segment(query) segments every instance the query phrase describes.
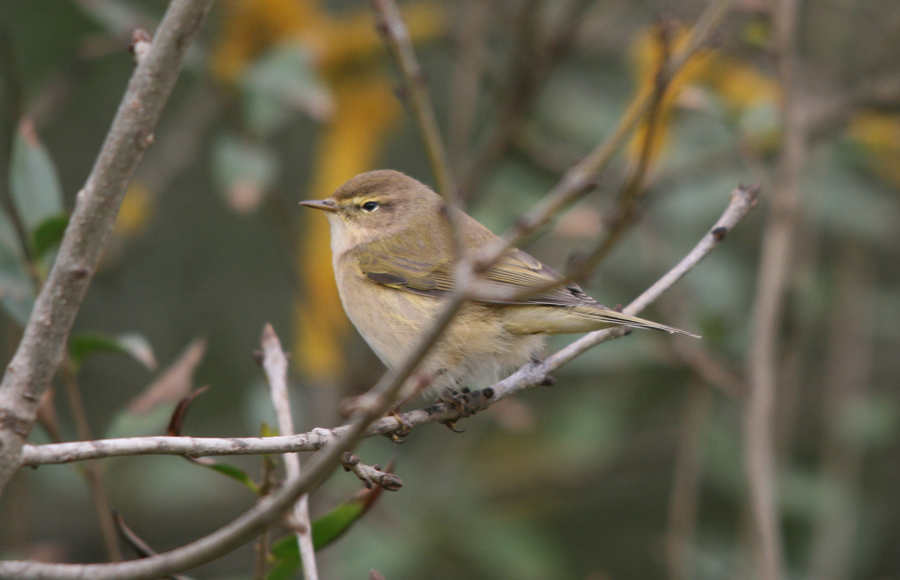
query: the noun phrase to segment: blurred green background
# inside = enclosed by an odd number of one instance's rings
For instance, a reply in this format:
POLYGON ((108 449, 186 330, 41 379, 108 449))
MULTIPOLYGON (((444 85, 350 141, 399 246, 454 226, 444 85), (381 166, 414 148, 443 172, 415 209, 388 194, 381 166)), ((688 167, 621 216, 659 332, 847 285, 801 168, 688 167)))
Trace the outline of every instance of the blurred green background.
MULTIPOLYGON (((404 489, 384 495, 348 534, 320 553, 323 578, 364 578, 372 567, 389 579, 503 579, 750 578, 753 558, 741 425, 761 240, 780 153, 782 93, 771 54, 772 26, 765 1, 737 0, 715 39, 717 49, 677 78, 663 116, 638 223, 583 286, 605 305, 626 304, 682 257, 714 223, 737 183, 763 182, 761 207, 645 316, 704 335, 702 342, 641 331, 590 351, 556 373, 557 386, 529 391, 461 423, 462 435, 435 424, 417 428, 403 446, 373 438, 356 450, 363 462, 385 464, 393 457, 404 489)), ((324 197, 346 179, 371 168, 393 168, 434 184, 417 128, 396 94, 400 78, 377 34, 367 3, 348 0, 220 0, 205 25, 124 202, 116 229, 72 332, 89 347, 54 387, 60 438, 79 439, 64 383, 78 382, 92 436, 160 434, 185 387, 211 386, 192 406, 183 433, 196 436, 257 436, 263 423, 275 424, 262 374, 253 359, 264 323, 273 323, 291 357, 297 430, 338 425, 337 402, 374 384, 384 369, 347 322, 334 293, 326 220, 297 206, 299 200, 324 197), (171 391, 134 404, 196 340, 171 391)), ((810 133, 781 334, 775 422, 779 504, 789 576, 826 579, 900 578, 900 168, 900 5, 890 0, 831 0, 801 2, 798 46, 810 133)), ((652 81, 659 22, 677 39, 706 6, 702 1, 461 0, 402 4, 470 212, 498 234, 552 187, 566 168, 605 138, 641 85, 652 81), (493 149, 498 123, 508 131, 493 149)), ((167 3, 157 0, 6 0, 0 4, 4 180, 31 230, 72 207, 102 142, 134 65, 128 46, 135 26, 153 30, 167 3)), ((250 507, 257 497, 238 483, 175 456, 104 460, 103 479, 112 508, 156 551, 172 549, 212 531, 250 507)), ((103 560, 106 555, 88 487, 77 468, 67 465, 21 471, 0 497, 0 555, 74 562, 103 560)), ((558 270, 595 241, 638 153, 632 143, 598 182, 598 187, 525 249, 558 270)), ((34 288, 7 215, 0 224, 0 361, 5 365, 16 347, 34 288)), ((255 570, 250 545, 191 574, 199 578, 251 578, 255 570)), ((327 512, 361 487, 353 475, 339 472, 311 497, 313 515, 327 512)), ((227 459, 258 479, 263 462, 251 457, 227 459)), ((35 260, 39 280, 53 258, 52 246, 35 260)), ((48 429, 37 426, 31 442, 49 442, 48 429)), ((573 338, 555 337, 550 352, 573 338)))

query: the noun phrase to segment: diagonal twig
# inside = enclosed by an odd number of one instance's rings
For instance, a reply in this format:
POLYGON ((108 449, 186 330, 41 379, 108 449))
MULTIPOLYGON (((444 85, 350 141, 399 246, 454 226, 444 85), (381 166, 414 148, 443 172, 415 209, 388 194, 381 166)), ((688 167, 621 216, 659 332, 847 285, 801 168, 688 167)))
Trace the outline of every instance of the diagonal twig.
POLYGON ((430 97, 420 65, 414 51, 409 31, 394 0, 370 0, 378 22, 377 27, 390 51, 397 62, 403 77, 405 94, 408 98, 414 116, 418 124, 437 183, 437 190, 446 198, 456 195, 455 187, 446 152, 430 97))
MULTIPOLYGON (((280 341, 271 324, 266 324, 262 336, 262 359, 261 363, 270 387, 271 397, 278 421, 279 433, 283 436, 293 436, 294 430, 287 383, 288 363, 287 357, 282 349, 280 341)), ((298 542, 304 576, 305 580, 317 580, 318 576, 312 537, 312 529, 308 506, 308 495, 302 495, 294 505, 293 514, 298 525, 295 532, 298 542)), ((284 459, 288 481, 292 481, 300 478, 301 472, 299 457, 295 453, 284 454, 284 459)))
POLYGON ((419 126, 439 192, 443 198, 448 208, 446 215, 450 224, 455 255, 462 256, 465 249, 462 233, 458 194, 447 154, 424 77, 413 47, 409 31, 394 0, 369 0, 378 22, 377 27, 385 42, 395 59, 403 76, 405 92, 410 103, 413 115, 419 126))

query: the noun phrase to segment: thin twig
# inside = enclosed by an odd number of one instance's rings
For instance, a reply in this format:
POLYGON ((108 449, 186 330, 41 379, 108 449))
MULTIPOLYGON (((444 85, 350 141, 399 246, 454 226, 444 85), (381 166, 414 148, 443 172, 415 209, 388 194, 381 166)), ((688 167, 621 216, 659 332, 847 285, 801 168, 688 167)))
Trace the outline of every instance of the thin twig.
POLYGON ((877 343, 874 334, 876 273, 872 256, 858 244, 851 243, 839 250, 835 265, 836 293, 829 325, 828 354, 824 377, 822 412, 825 430, 822 443, 820 472, 822 479, 835 492, 816 514, 813 523, 809 569, 811 578, 815 580, 842 580, 853 577, 853 565, 860 529, 860 491, 865 447, 863 441, 846 437, 847 414, 864 400, 872 380, 874 354, 877 343))
POLYGON ((740 376, 730 368, 728 364, 713 352, 697 341, 672 341, 667 345, 675 356, 695 372, 698 377, 710 385, 716 387, 725 395, 735 400, 742 400, 746 393, 746 385, 740 376))
POLYGON ((229 524, 190 544, 163 554, 142 560, 111 564, 72 565, 68 564, 46 564, 33 561, 0 561, 0 579, 35 580, 41 579, 76 580, 151 580, 160 576, 186 570, 213 560, 233 550, 253 537, 293 505, 298 498, 318 487, 340 462, 345 452, 350 450, 366 432, 367 428, 397 402, 399 394, 406 381, 436 342, 466 299, 457 291, 448 298, 444 309, 398 370, 387 372, 367 394, 361 397, 351 421, 336 438, 330 440, 322 450, 311 458, 303 476, 288 483, 274 493, 261 499, 253 508, 229 524))
MULTIPOLYGON (((270 324, 266 324, 263 331, 261 344, 263 351, 262 365, 269 383, 271 396, 279 427, 279 433, 283 436, 293 436, 294 430, 287 380, 288 361, 277 335, 270 324)), ((295 533, 297 537, 303 572, 305 580, 318 580, 318 574, 312 537, 312 529, 308 506, 308 495, 302 495, 294 506, 293 514, 298 525, 295 533)), ((300 478, 301 472, 299 457, 295 453, 284 454, 284 459, 288 481, 292 481, 300 478)))
POLYGON ((212 0, 173 0, 161 22, 149 52, 136 68, 94 167, 77 199, 68 227, 52 269, 38 297, 18 348, 0 384, 0 490, 19 466, 21 449, 34 423, 39 403, 62 359, 68 334, 91 280, 113 225, 120 203, 136 166, 153 139, 152 134, 162 108, 172 89, 188 48, 198 32, 212 0))
POLYGON ((706 386, 694 383, 689 386, 679 435, 675 469, 670 501, 669 522, 666 543, 666 558, 670 580, 688 580, 694 576, 692 562, 693 557, 692 544, 696 527, 699 502, 702 466, 702 450, 700 446, 704 429, 713 399, 712 392, 706 386))
POLYGON ((798 77, 799 71, 795 43, 799 2, 795 0, 783 0, 776 5, 773 17, 779 76, 784 95, 782 114, 785 131, 779 167, 780 172, 762 241, 760 268, 754 307, 753 330, 748 367, 749 394, 744 416, 744 445, 752 518, 752 537, 760 555, 757 571, 762 580, 778 580, 783 577, 782 538, 776 493, 775 453, 772 432, 772 417, 777 386, 780 327, 783 319, 786 289, 789 279, 794 231, 800 204, 799 192, 802 173, 806 158, 808 130, 798 77))
POLYGON ((378 22, 378 29, 400 68, 404 82, 405 94, 409 100, 413 114, 418 124, 428 155, 435 178, 438 192, 447 199, 456 195, 455 187, 446 152, 424 77, 413 48, 409 31, 394 0, 370 0, 378 22))
MULTIPOLYGON (((119 534, 128 545, 137 553, 139 557, 148 557, 158 554, 155 550, 134 532, 125 522, 119 513, 115 513, 113 517, 115 526, 119 534)), ((169 575, 168 578, 172 580, 190 580, 188 577, 179 575, 169 575)))
POLYGON ((448 155, 453 169, 458 171, 467 149, 474 128, 480 87, 484 65, 491 9, 490 3, 483 0, 466 0, 460 8, 460 14, 456 27, 457 46, 450 100, 448 140, 448 155))
MULTIPOLYGON (((350 427, 345 426, 332 429, 315 429, 310 432, 292 437, 240 438, 142 437, 43 445, 26 445, 23 451, 23 463, 35 467, 42 465, 126 455, 161 454, 191 456, 258 454, 321 450, 345 435, 350 427)), ((725 235, 755 207, 758 195, 758 187, 745 187, 734 190, 729 206, 709 232, 681 262, 624 310, 627 314, 636 314, 656 299, 691 269, 721 242, 725 235)), ((476 392, 473 398, 479 408, 485 408, 516 392, 539 385, 549 374, 596 344, 622 335, 619 329, 606 329, 589 334, 540 363, 529 365, 491 387, 476 392)), ((459 418, 459 410, 442 403, 404 413, 404 419, 412 426, 459 418)), ((401 425, 395 417, 385 417, 374 422, 364 431, 364 436, 382 435, 397 430, 401 425)))
MULTIPOLYGON (((84 464, 83 474, 90 490, 95 509, 108 557, 112 562, 117 562, 123 559, 116 532, 116 525, 103 481, 103 471, 101 465, 95 462, 88 462, 84 464)), ((79 439, 84 440, 92 439, 91 432, 75 371, 72 367, 70 360, 66 358, 62 367, 62 378, 79 439)))
POLYGON ((455 255, 459 257, 464 256, 465 246, 462 231, 459 197, 426 83, 413 47, 409 31, 394 0, 369 0, 378 22, 378 30, 398 64, 404 80, 405 92, 410 102, 413 115, 416 120, 423 138, 439 192, 447 205, 446 215, 450 224, 455 255))
POLYGON ((624 233, 634 222, 637 216, 636 207, 646 191, 645 182, 651 163, 660 125, 659 120, 663 112, 665 94, 673 77, 662 74, 670 68, 671 49, 665 26, 661 26, 659 34, 664 53, 664 57, 659 67, 647 106, 645 123, 647 128, 642 141, 639 159, 619 194, 614 208, 606 213, 604 221, 608 227, 589 253, 577 260, 574 267, 565 273, 561 279, 516 293, 509 299, 520 300, 545 292, 551 288, 565 285, 588 277, 593 270, 608 254, 621 238, 624 233))
POLYGON ((367 489, 372 489, 374 485, 381 487, 387 491, 398 491, 402 486, 402 482, 399 477, 392 473, 383 471, 377 466, 371 466, 364 464, 360 461, 359 457, 351 453, 347 452, 342 459, 341 463, 346 471, 351 471, 363 482, 367 489))

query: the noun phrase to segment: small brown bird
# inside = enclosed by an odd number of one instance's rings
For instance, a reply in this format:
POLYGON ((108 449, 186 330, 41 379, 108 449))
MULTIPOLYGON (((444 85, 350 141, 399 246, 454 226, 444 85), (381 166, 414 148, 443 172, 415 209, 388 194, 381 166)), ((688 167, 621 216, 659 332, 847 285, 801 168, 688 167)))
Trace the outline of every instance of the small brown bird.
MULTIPOLYGON (((346 182, 325 200, 300 202, 305 206, 325 211, 330 223, 334 273, 342 304, 352 323, 388 368, 397 369, 441 309, 442 301, 453 290, 455 261, 452 234, 442 198, 422 183, 397 171, 383 170, 362 174, 346 182)), ((577 285, 568 283, 521 300, 481 299, 466 303, 419 368, 432 377, 431 388, 437 393, 462 386, 478 388, 491 384, 534 358, 542 347, 544 335, 587 332, 616 325, 655 329, 692 336, 687 332, 608 309, 584 293, 577 285)), ((488 286, 509 294, 557 281, 562 276, 523 251, 513 248, 482 275, 488 286)), ((467 252, 474 252, 495 242, 500 238, 469 216, 461 213, 462 244, 467 252)))

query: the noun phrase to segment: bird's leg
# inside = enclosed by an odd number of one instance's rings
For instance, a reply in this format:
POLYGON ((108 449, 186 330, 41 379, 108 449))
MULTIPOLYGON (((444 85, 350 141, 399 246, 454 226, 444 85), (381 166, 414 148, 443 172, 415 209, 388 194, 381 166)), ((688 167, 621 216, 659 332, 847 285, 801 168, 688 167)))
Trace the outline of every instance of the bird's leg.
MULTIPOLYGON (((444 390, 437 402, 442 403, 448 406, 458 413, 458 417, 454 419, 449 419, 440 422, 458 434, 464 431, 456 428, 456 421, 462 418, 467 418, 477 413, 479 404, 485 396, 485 391, 477 391, 473 393, 468 388, 464 387, 458 391, 451 389, 444 390)), ((491 395, 487 395, 488 399, 494 393, 491 388, 491 395)))
POLYGON ((395 443, 404 443, 412 431, 412 424, 399 409, 404 405, 408 403, 418 396, 424 389, 428 387, 437 375, 442 374, 440 370, 435 376, 429 373, 420 373, 410 378, 408 384, 404 386, 403 392, 407 394, 401 401, 395 404, 386 415, 394 417, 400 426, 394 431, 384 434, 395 443))
POLYGON ((412 430, 412 423, 408 420, 404 414, 399 411, 399 405, 389 412, 388 415, 393 417, 397 420, 399 427, 393 431, 385 434, 393 443, 404 443, 408 438, 412 430))

